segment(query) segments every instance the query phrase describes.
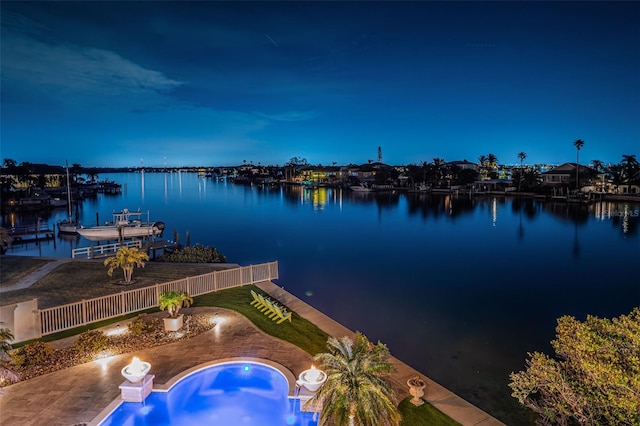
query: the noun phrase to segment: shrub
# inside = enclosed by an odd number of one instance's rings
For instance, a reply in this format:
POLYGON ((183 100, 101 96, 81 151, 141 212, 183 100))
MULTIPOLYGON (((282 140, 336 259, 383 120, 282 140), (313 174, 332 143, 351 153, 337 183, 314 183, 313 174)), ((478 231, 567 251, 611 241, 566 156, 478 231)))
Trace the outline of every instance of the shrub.
POLYGON ((150 331, 151 326, 144 321, 144 319, 139 316, 137 319, 127 324, 128 331, 134 335, 140 335, 149 331, 150 331))
POLYGON ((226 257, 222 254, 212 247, 197 244, 191 247, 187 246, 177 250, 172 253, 165 253, 159 257, 159 261, 186 263, 226 263, 226 257))
POLYGON ((74 344, 74 349, 80 352, 94 352, 99 351, 107 347, 108 343, 108 338, 102 331, 96 330, 90 330, 79 335, 77 339, 74 344))
POLYGON ((24 366, 36 365, 44 362, 50 359, 54 353, 54 349, 50 344, 41 342, 35 342, 26 345, 13 352, 12 356, 14 364, 19 367, 24 366))

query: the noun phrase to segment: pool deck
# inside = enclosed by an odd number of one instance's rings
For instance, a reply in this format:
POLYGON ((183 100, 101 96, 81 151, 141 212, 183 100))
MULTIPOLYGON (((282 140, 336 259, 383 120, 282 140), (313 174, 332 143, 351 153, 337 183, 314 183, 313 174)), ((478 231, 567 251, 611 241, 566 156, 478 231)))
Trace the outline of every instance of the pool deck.
MULTIPOLYGON (((88 424, 121 396, 119 386, 123 381, 120 371, 135 356, 152 364, 150 375, 155 375, 154 388, 163 387, 175 376, 189 369, 214 361, 240 358, 251 359, 263 359, 279 364, 289 370, 294 377, 314 363, 312 356, 292 344, 272 337, 259 330, 245 317, 232 311, 219 308, 208 307, 183 309, 184 313, 213 314, 225 319, 211 330, 187 340, 110 358, 109 364, 104 367, 94 363, 87 363, 5 387, 5 394, 0 396, 0 422, 1 426, 60 425, 68 426, 88 424)), ((409 395, 406 380, 418 374, 427 382, 424 399, 464 426, 495 426, 504 424, 397 359, 391 358, 398 371, 391 376, 391 383, 400 401, 409 395)), ((353 336, 353 332, 270 281, 257 284, 262 290, 334 337, 353 336)), ((72 337, 55 343, 59 346, 70 344, 72 337)))

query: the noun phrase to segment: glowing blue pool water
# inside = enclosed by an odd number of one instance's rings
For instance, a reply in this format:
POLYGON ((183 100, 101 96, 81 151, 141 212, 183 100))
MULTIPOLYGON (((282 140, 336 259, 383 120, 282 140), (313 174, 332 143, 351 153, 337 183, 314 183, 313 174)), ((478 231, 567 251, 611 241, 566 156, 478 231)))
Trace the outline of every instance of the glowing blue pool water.
POLYGON ((102 422, 101 426, 215 425, 224 426, 239 426, 243 425, 262 426, 278 426, 282 425, 305 426, 316 426, 317 422, 312 413, 301 412, 299 401, 288 397, 289 384, 283 374, 274 368, 258 363, 225 363, 206 368, 190 375, 180 381, 167 392, 152 392, 143 403, 124 402, 102 422))

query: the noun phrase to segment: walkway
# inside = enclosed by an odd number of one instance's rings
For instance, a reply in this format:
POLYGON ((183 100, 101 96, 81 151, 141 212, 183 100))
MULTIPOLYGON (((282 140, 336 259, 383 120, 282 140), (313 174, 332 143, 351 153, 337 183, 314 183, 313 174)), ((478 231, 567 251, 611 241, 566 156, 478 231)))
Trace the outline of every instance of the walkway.
MULTIPOLYGON (((201 364, 217 360, 240 357, 265 359, 280 364, 289 370, 294 378, 314 361, 311 356, 294 345, 272 337, 259 330, 244 316, 225 309, 208 307, 183 309, 184 313, 209 313, 223 319, 214 329, 188 340, 115 357, 104 368, 94 363, 88 363, 5 387, 6 394, 0 397, 0 422, 3 426, 58 425, 63 426, 87 424, 120 396, 118 386, 124 381, 119 371, 135 356, 152 364, 151 373, 155 375, 154 387, 161 387, 177 374, 201 364)), ((398 370, 392 377, 392 385, 400 401, 408 396, 407 379, 418 374, 426 380, 425 399, 442 411, 465 426, 498 426, 502 423, 411 368, 397 359, 392 359, 398 370)), ((336 337, 353 336, 353 332, 271 282, 263 282, 258 284, 261 289, 328 333, 336 337)), ((66 341, 58 341, 56 346, 70 344, 72 338, 66 341)))
POLYGON ((0 287, 0 293, 5 292, 16 290, 24 289, 29 287, 52 271, 62 264, 74 260, 70 258, 52 258, 49 262, 37 269, 18 281, 17 283, 9 287, 0 287))

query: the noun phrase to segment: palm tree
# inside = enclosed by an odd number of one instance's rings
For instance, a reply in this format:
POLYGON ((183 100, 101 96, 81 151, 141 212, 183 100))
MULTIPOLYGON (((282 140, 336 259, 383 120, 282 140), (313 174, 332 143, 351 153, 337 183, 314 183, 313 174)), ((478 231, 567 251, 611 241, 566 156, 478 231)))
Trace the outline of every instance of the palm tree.
POLYGON ((592 160, 593 168, 598 172, 604 170, 604 163, 600 160, 592 160))
POLYGON ((493 178, 497 178, 498 176, 497 170, 498 164, 498 160, 497 156, 491 153, 490 152, 487 156, 487 162, 488 166, 491 170, 490 177, 493 178))
POLYGON ((489 165, 492 169, 496 167, 497 167, 498 157, 491 153, 490 152, 487 156, 487 161, 489 165))
MULTIPOLYGON (((9 363, 10 357, 8 353, 12 348, 12 346, 9 342, 13 340, 14 336, 9 329, 4 327, 0 329, 0 383, 6 381, 14 382, 19 380, 19 377, 15 371, 10 367, 9 363)), ((0 394, 5 393, 0 387, 0 394)))
POLYGON ((579 153, 580 149, 584 146, 584 141, 580 139, 578 139, 573 143, 576 148, 577 152, 576 167, 576 189, 579 189, 579 153))
POLYGON ((523 162, 525 158, 526 160, 527 155, 525 152, 521 152, 517 155, 520 161, 521 166, 520 167, 520 173, 518 185, 518 191, 520 191, 521 183, 523 179, 523 162))
POLYGON ((486 178, 487 174, 487 157, 484 155, 480 155, 478 158, 480 171, 481 175, 481 179, 483 180, 486 178))
MULTIPOLYGON (((592 160, 593 169, 599 174, 604 172, 605 170, 604 163, 600 160, 595 159, 597 160, 592 160)), ((604 175, 601 175, 600 178, 601 191, 604 192, 605 179, 604 175)))
POLYGON ((6 248, 12 244, 12 239, 8 231, 5 227, 0 227, 0 254, 4 254, 6 252, 6 248))
POLYGON ((435 182, 438 186, 440 183, 440 181, 443 177, 443 169, 445 162, 445 160, 441 158, 434 158, 433 161, 434 168, 435 182))
POLYGON ((628 186, 626 191, 630 193, 631 190, 630 185, 634 183, 637 180, 640 173, 639 163, 636 158, 635 154, 631 155, 622 155, 623 158, 620 164, 621 164, 624 174, 624 181, 628 186))
POLYGON ((17 162, 14 160, 10 158, 5 158, 3 161, 3 166, 6 168, 12 168, 17 166, 17 162))
POLYGON ((123 270, 124 279, 123 284, 132 284, 132 275, 135 267, 140 267, 144 268, 145 264, 144 261, 149 261, 149 256, 144 252, 138 251, 137 247, 120 247, 115 256, 105 259, 104 265, 109 267, 108 275, 112 276, 114 270, 120 268, 123 270))
POLYGON ((309 404, 321 404, 322 408, 320 414, 318 425, 351 426, 355 425, 380 426, 398 425, 401 419, 395 394, 383 377, 396 370, 388 360, 390 354, 387 346, 379 342, 375 346, 361 333, 357 331, 353 340, 346 336, 340 339, 330 337, 327 344, 329 352, 316 355, 315 359, 327 375, 327 380, 310 401, 309 404))

